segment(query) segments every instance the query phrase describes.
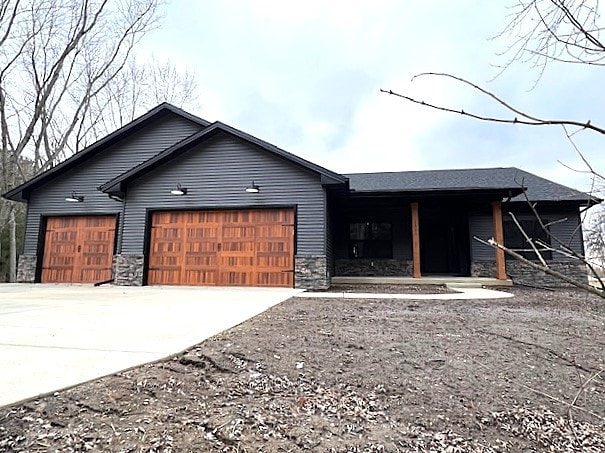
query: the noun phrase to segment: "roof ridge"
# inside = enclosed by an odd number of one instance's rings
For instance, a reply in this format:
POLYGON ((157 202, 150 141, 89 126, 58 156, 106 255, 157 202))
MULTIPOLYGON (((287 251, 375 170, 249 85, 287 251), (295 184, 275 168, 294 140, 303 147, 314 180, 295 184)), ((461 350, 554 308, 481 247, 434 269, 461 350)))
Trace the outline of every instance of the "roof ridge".
POLYGON ((434 172, 446 172, 467 171, 490 170, 498 170, 515 169, 519 169, 516 167, 473 167, 471 168, 443 169, 437 169, 415 170, 390 171, 378 172, 355 172, 351 173, 347 172, 342 174, 349 175, 359 175, 382 174, 396 174, 411 173, 434 172))

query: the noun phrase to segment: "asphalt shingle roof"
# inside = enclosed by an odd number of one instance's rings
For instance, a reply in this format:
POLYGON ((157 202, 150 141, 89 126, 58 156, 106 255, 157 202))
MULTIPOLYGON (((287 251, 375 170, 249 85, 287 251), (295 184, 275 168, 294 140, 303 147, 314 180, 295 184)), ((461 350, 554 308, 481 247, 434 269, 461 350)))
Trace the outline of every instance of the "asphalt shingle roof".
MULTIPOLYGON (((351 191, 360 193, 369 192, 430 191, 516 188, 525 187, 527 195, 530 201, 587 201, 591 198, 589 194, 561 185, 514 167, 492 168, 415 171, 347 174, 351 191)), ((525 200, 524 195, 518 195, 513 201, 525 200)), ((593 201, 597 201, 596 197, 592 197, 593 201)))

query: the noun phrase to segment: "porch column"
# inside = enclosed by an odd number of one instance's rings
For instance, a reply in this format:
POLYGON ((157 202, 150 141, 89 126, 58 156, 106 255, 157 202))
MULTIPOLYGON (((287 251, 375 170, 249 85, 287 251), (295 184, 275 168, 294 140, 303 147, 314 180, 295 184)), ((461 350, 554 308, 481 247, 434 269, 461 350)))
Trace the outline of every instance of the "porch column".
POLYGON ((421 276, 420 242, 419 223, 419 219, 418 202, 412 202, 411 205, 412 234, 413 267, 413 278, 420 278, 421 276))
MULTIPOLYGON (((502 212, 501 201, 493 201, 492 204, 493 229, 494 239, 498 244, 504 244, 504 240, 502 216, 502 212)), ((503 249, 495 248, 496 268, 496 277, 500 280, 506 280, 506 274, 505 255, 503 249)))

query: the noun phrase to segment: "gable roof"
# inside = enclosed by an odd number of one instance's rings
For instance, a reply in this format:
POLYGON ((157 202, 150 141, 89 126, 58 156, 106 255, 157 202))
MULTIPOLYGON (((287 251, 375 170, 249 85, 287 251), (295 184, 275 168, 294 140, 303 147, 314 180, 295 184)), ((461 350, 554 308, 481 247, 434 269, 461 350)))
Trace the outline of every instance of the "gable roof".
POLYGON ((5 193, 2 197, 15 201, 26 201, 29 197, 29 193, 37 187, 62 174, 75 166, 101 152, 121 140, 139 130, 151 122, 171 113, 175 114, 193 122, 203 127, 209 126, 210 122, 189 113, 168 103, 162 103, 148 112, 129 123, 113 132, 53 167, 5 193))
MULTIPOLYGON (((595 204, 603 201, 598 198, 540 177, 515 167, 493 168, 442 170, 416 171, 348 174, 351 192, 355 193, 452 191, 488 190, 509 188, 514 189, 525 188, 527 196, 530 201, 564 201, 595 204)), ((524 194, 513 197, 511 201, 526 201, 524 194)))
POLYGON ((346 184, 347 178, 288 152, 271 144, 218 121, 213 123, 201 131, 162 151, 153 157, 136 166, 102 185, 98 189, 104 192, 114 194, 123 193, 125 185, 192 148, 215 136, 219 133, 225 133, 248 142, 304 168, 319 174, 322 178, 322 184, 346 184))

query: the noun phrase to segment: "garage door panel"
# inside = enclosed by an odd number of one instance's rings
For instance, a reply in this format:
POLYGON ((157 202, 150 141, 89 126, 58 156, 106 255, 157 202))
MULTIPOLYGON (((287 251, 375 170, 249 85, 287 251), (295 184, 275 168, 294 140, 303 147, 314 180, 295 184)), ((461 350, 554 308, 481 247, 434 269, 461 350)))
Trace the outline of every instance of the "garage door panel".
POLYGON ((104 269, 92 269, 81 269, 80 274, 76 278, 83 282, 97 282, 109 280, 112 276, 110 274, 109 277, 104 269))
POLYGON ((221 285, 232 286, 254 286, 253 272, 249 272, 234 270, 230 270, 228 271, 222 271, 219 273, 220 283, 221 285))
POLYGON ((235 253, 227 254, 221 253, 219 263, 220 266, 224 268, 238 268, 238 271, 251 271, 255 263, 254 257, 246 254, 239 254, 235 253))
POLYGON ((157 270, 150 268, 148 274, 148 280, 149 284, 156 284, 177 285, 181 284, 181 267, 175 268, 164 268, 160 270, 157 270))
POLYGON ((72 273, 72 267, 70 266, 65 268, 57 267, 52 268, 48 269, 43 269, 42 278, 42 283, 58 283, 73 282, 74 280, 72 273))
POLYGON ((269 272, 257 271, 257 277, 256 286, 272 286, 293 287, 293 272, 269 272))
POLYGON ((250 210, 208 211, 186 211, 166 213, 155 213, 152 217, 152 234, 148 280, 150 284, 222 285, 237 286, 293 286, 293 263, 294 215, 292 210, 276 209, 254 209, 250 210), (166 282, 161 271, 164 265, 159 255, 176 257, 170 262, 178 262, 181 267, 179 279, 173 275, 166 275, 166 282), (173 228, 172 233, 163 232, 173 228))
POLYGON ((268 254, 264 256, 259 254, 257 257, 256 263, 258 268, 266 268, 270 269, 274 268, 278 268, 282 270, 288 270, 291 266, 291 259, 289 254, 284 254, 280 255, 274 254, 268 254))
POLYGON ((204 285, 218 285, 218 272, 214 269, 187 269, 182 273, 183 277, 181 284, 186 285, 192 285, 190 286, 200 285, 200 282, 204 282, 204 285))
POLYGON ((67 216, 63 217, 47 217, 41 282, 88 283, 94 283, 109 280, 112 274, 112 266, 115 236, 116 216, 67 216))
POLYGON ((187 268, 198 268, 202 269, 215 268, 218 263, 218 258, 216 253, 187 253, 185 257, 185 263, 184 263, 187 268))

